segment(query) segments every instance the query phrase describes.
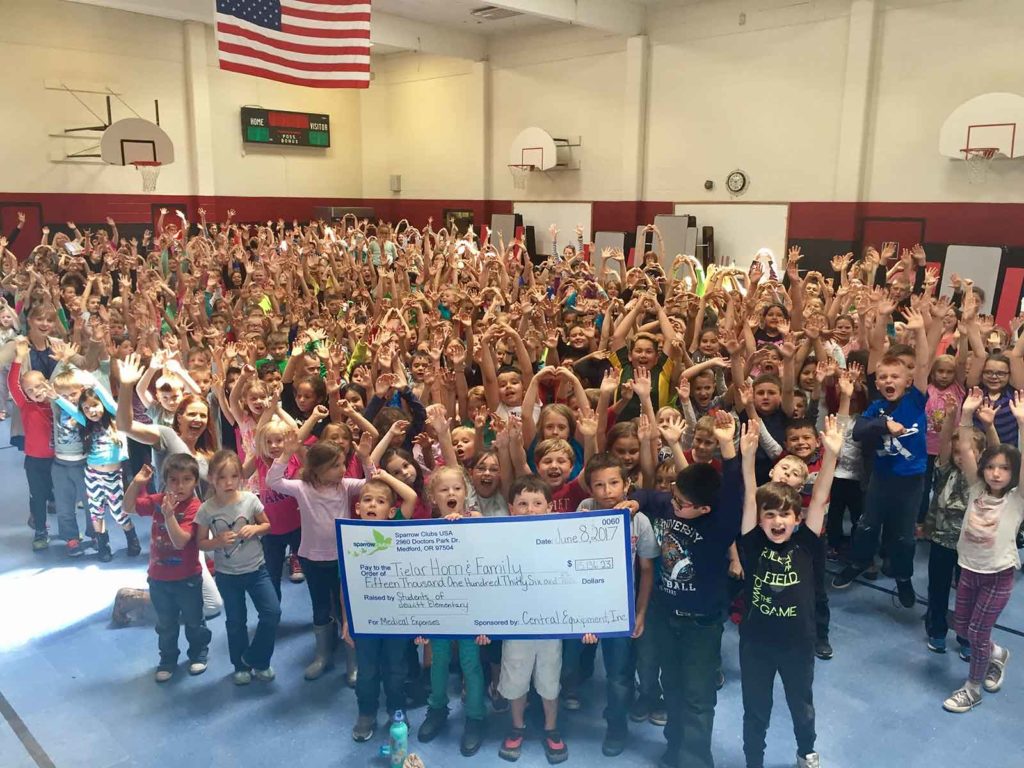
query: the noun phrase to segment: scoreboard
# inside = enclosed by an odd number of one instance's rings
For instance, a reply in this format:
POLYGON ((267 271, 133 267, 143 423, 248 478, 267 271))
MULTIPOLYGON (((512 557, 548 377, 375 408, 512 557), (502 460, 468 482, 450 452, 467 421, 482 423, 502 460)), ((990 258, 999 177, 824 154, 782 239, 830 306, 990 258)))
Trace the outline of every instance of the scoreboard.
POLYGON ((242 133, 243 141, 248 143, 293 146, 330 147, 330 138, 329 115, 270 110, 253 107, 242 107, 241 112, 242 133))

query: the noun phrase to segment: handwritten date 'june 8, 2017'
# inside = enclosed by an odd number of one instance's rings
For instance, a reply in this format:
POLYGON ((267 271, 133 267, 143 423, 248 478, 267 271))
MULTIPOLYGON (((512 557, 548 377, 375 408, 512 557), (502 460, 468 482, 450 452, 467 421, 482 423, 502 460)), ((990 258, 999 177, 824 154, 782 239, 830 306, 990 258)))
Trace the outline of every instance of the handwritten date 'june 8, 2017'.
POLYGON ((580 524, 574 529, 564 532, 560 527, 556 529, 556 536, 552 538, 536 538, 536 545, 573 545, 593 543, 607 543, 615 539, 621 522, 621 518, 603 518, 599 524, 580 524))

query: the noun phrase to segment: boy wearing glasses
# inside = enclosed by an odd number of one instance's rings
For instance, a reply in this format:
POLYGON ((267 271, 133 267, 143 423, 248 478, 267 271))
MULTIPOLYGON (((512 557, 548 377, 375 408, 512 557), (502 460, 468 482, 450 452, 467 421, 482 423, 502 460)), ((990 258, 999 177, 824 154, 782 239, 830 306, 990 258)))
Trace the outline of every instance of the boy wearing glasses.
POLYGON ((659 548, 648 625, 659 652, 668 719, 665 731, 668 747, 659 765, 669 768, 713 768, 711 743, 717 692, 717 677, 721 664, 721 640, 728 579, 728 549, 739 533, 743 501, 743 480, 734 442, 735 424, 732 414, 722 411, 715 413, 714 435, 718 443, 723 463, 721 476, 710 464, 693 464, 679 473, 670 494, 642 490, 632 495, 650 519, 659 548))

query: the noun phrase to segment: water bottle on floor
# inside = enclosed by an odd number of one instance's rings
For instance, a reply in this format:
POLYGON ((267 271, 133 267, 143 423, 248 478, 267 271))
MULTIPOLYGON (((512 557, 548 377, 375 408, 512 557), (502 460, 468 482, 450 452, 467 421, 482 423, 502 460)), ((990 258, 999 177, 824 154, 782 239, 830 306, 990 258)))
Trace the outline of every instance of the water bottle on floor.
POLYGON ((408 752, 408 726, 403 711, 399 710, 394 713, 393 720, 390 730, 389 748, 390 767, 395 768, 402 768, 408 752))

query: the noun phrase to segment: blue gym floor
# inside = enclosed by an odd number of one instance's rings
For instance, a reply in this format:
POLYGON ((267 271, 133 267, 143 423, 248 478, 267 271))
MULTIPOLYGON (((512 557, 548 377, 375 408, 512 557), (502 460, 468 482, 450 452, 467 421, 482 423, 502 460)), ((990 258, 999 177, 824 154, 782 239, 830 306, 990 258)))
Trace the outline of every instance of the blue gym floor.
MULTIPOLYGON (((170 683, 155 684, 156 638, 151 625, 114 629, 109 621, 112 598, 120 586, 145 586, 145 558, 126 559, 123 536, 114 532, 115 559, 105 566, 88 557, 68 562, 57 543, 48 552, 32 553, 27 518, 27 489, 17 449, 0 449, 0 485, 10 495, 0 514, 0 689, 4 719, 0 720, 0 764, 1 768, 138 766, 155 768, 248 765, 385 766, 377 751, 385 738, 382 728, 372 743, 356 744, 349 737, 356 710, 353 692, 343 686, 341 668, 312 683, 301 679, 312 652, 306 585, 284 582, 283 618, 274 659, 277 681, 238 689, 231 682, 222 617, 210 622, 214 635, 208 673, 191 679, 182 668, 170 683)), ((909 611, 896 606, 889 594, 861 584, 832 594, 833 661, 817 662, 816 698, 819 753, 828 768, 866 768, 870 766, 948 766, 968 754, 976 764, 1020 765, 1019 713, 1024 710, 1024 591, 1018 592, 1002 617, 995 639, 1012 650, 1006 686, 965 716, 943 712, 941 701, 966 678, 967 666, 954 651, 938 656, 925 648, 921 607, 909 611)), ((562 714, 561 724, 572 764, 630 767, 654 765, 665 745, 655 726, 631 724, 632 741, 622 757, 601 756, 603 690, 600 672, 583 690, 583 711, 562 714)), ((726 686, 719 694, 714 742, 716 764, 743 767, 736 628, 729 624, 722 644, 726 686)), ((461 728, 458 695, 454 695, 451 728, 435 742, 421 747, 411 733, 410 746, 432 768, 473 764, 490 766, 505 765, 497 756, 498 743, 507 725, 507 715, 491 715, 487 742, 477 756, 465 761, 456 748, 461 728)), ((769 733, 767 766, 794 766, 795 746, 781 688, 777 684, 775 718, 769 733)), ((535 729, 519 763, 529 768, 547 764, 535 729)), ((917 594, 925 594, 925 547, 919 547, 917 594)), ((424 709, 410 712, 413 731, 423 719, 424 709)), ((891 589, 892 581, 881 577, 876 587, 891 589)), ((0 432, 0 445, 8 445, 6 425, 0 432)), ((139 526, 145 548, 149 530, 139 526)))

